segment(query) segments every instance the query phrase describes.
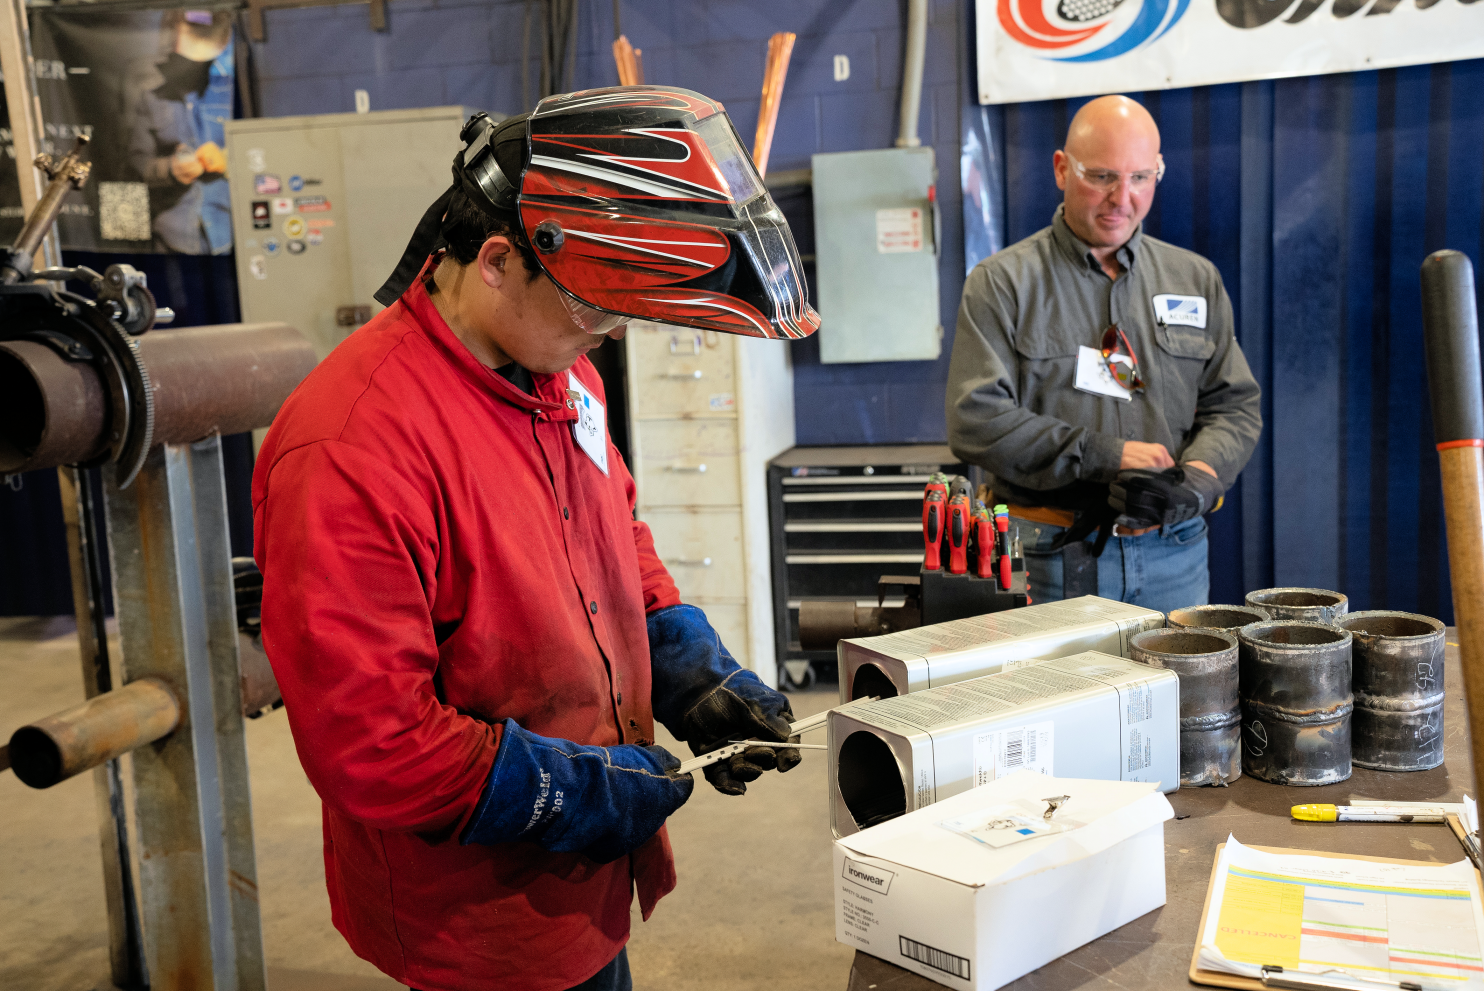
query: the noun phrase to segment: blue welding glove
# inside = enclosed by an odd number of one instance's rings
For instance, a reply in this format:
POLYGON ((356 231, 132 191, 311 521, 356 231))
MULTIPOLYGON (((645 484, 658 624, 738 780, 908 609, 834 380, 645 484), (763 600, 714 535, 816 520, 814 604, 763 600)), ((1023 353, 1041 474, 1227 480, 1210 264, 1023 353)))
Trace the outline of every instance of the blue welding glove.
MULTIPOLYGON (((653 708, 656 718, 700 756, 730 742, 755 739, 793 743, 788 732, 794 719, 787 697, 765 685, 753 672, 742 669, 730 655, 700 609, 684 604, 660 609, 648 617, 648 633, 651 655, 653 708)), ((799 750, 791 748, 755 747, 706 767, 703 774, 723 794, 742 795, 748 782, 757 779, 765 770, 787 771, 800 762, 799 750)))
POLYGON ((674 774, 681 762, 661 747, 630 744, 610 747, 591 746, 535 735, 507 718, 496 760, 475 813, 460 842, 487 844, 527 841, 553 852, 581 852, 598 863, 610 863, 637 848, 657 832, 666 819, 690 797, 694 784, 692 776, 674 774))

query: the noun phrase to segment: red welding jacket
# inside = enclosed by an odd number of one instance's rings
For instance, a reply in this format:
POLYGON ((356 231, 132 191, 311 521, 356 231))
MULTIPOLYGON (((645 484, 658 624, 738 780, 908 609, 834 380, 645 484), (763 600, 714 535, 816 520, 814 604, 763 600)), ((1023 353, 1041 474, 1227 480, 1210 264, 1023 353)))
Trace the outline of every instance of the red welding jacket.
MULTIPOLYGON (((326 873, 334 923, 355 951, 394 979, 428 991, 557 991, 580 983, 612 959, 628 939, 632 879, 645 917, 676 882, 671 850, 664 830, 629 857, 602 866, 579 854, 551 854, 530 843, 461 846, 458 839, 481 797, 508 716, 536 734, 600 746, 654 740, 646 612, 680 602, 675 586, 654 552, 648 527, 633 519, 634 483, 610 441, 608 476, 576 445, 565 373, 534 376, 536 396, 525 394, 474 359, 438 314, 420 281, 402 297, 335 349, 288 399, 261 448, 253 485, 257 561, 264 577, 263 632, 301 761, 323 804, 326 873)), ((589 391, 603 398, 602 383, 586 357, 572 369, 589 391)))

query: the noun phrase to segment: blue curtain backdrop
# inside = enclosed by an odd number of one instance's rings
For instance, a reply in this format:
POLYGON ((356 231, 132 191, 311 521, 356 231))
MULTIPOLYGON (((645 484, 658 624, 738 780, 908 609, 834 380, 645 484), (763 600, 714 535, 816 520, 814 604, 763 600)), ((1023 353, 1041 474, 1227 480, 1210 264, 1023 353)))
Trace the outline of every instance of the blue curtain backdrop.
MULTIPOLYGON (((1350 596, 1352 610, 1381 608, 1417 611, 1452 621, 1438 466, 1432 438, 1421 336, 1419 265, 1429 252, 1446 247, 1465 251, 1478 269, 1484 233, 1484 60, 1137 94, 1159 123, 1168 170, 1146 224, 1149 234, 1199 252, 1218 265, 1236 310, 1239 340, 1264 390, 1265 435, 1243 478, 1211 521, 1212 601, 1239 602, 1245 591, 1278 584, 1336 589, 1350 596)), ((964 195, 968 264, 1045 226, 1059 200, 1049 163, 1082 99, 993 107, 964 106, 965 183, 981 195, 964 195)))

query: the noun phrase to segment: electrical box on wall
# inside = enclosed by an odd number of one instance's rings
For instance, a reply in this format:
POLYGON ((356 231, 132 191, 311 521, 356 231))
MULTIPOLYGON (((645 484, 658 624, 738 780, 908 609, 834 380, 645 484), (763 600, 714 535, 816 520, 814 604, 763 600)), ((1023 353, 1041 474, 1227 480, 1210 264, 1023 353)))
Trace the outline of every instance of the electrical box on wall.
POLYGON ((225 125, 239 293, 244 321, 282 321, 303 332, 321 358, 381 308, 371 297, 393 271, 422 215, 451 182, 450 165, 461 144, 458 133, 471 110, 456 105, 409 110, 232 120, 225 125))
POLYGON ((821 362, 832 363, 937 359, 942 347, 938 279, 939 229, 935 200, 936 166, 932 147, 914 147, 813 155, 812 162, 818 301, 823 324, 819 332, 821 362))

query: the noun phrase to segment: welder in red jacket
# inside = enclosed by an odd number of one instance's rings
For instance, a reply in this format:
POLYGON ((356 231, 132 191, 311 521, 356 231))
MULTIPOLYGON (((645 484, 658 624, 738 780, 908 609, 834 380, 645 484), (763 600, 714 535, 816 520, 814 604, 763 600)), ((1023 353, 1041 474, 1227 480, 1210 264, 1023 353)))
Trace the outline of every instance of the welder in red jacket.
MULTIPOLYGON (((676 881, 663 821, 689 798, 693 781, 653 739, 656 718, 699 754, 738 738, 788 742, 789 702, 733 661, 698 608, 683 605, 634 508, 634 483, 606 434, 604 388, 584 354, 637 318, 768 338, 804 337, 819 326, 807 301, 793 240, 718 104, 684 90, 632 86, 546 98, 532 114, 496 124, 479 114, 465 126, 452 187, 426 213, 397 271, 377 296, 388 307, 338 347, 288 400, 263 445, 254 480, 256 558, 264 576, 263 631, 302 763, 324 804, 325 864, 334 922, 355 951, 393 977, 424 991, 553 991, 631 987, 625 954, 632 888, 646 917, 676 881)), ((706 770, 716 788, 735 795, 766 769, 792 767, 797 750, 758 747, 706 770)))

